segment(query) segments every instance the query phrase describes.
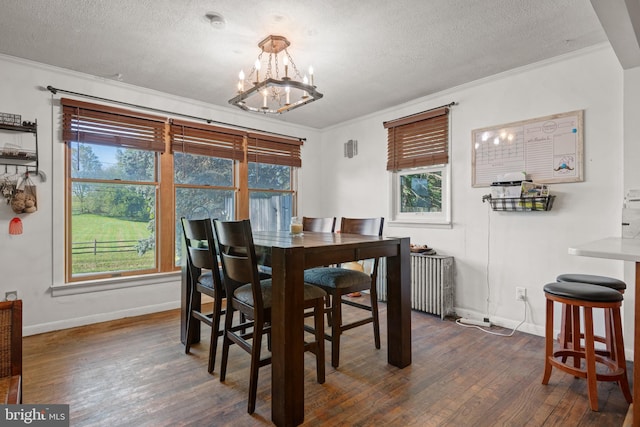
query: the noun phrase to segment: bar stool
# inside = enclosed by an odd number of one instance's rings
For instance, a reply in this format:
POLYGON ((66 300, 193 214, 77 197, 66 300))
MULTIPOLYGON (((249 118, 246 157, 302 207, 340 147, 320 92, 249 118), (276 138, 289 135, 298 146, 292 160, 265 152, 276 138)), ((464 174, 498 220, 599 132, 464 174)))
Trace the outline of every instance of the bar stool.
MULTIPOLYGON (((556 282, 574 282, 591 284, 611 288, 623 294, 626 289, 626 282, 613 278, 604 276, 585 274, 572 274, 562 274, 556 277, 556 282)), ((570 348, 572 341, 572 318, 575 318, 578 326, 578 331, 580 330, 579 323, 579 317, 576 313, 579 311, 574 307, 575 314, 568 310, 566 305, 562 305, 562 315, 560 332, 558 340, 563 348, 570 348)), ((597 336, 593 336, 596 341, 606 344, 606 351, 597 350, 597 352, 607 355, 615 360, 615 352, 612 352, 612 343, 606 341, 605 337, 597 336)), ((610 313, 605 309, 605 328, 609 330, 612 326, 610 313)), ((585 336, 581 335, 582 339, 585 336)))
POLYGON ((562 282, 554 282, 544 286, 546 302, 545 361, 545 367, 542 384, 548 384, 553 366, 576 377, 586 378, 588 386, 588 394, 591 410, 598 411, 597 381, 611 381, 618 382, 625 398, 628 403, 632 403, 632 398, 628 383, 620 311, 623 296, 620 292, 607 287, 584 283, 562 282), (564 304, 573 312, 578 311, 582 308, 585 322, 584 331, 584 347, 580 343, 580 333, 574 321, 572 335, 573 341, 571 349, 565 348, 554 351, 554 302, 564 304), (601 308, 609 311, 613 328, 605 330, 606 338, 612 341, 611 351, 615 353, 615 359, 596 353, 593 326, 593 308, 601 308), (566 358, 573 357, 573 365, 568 364, 566 358), (596 372, 597 363, 603 366, 607 369, 600 369, 596 372), (581 363, 581 359, 585 359, 585 368, 581 363))

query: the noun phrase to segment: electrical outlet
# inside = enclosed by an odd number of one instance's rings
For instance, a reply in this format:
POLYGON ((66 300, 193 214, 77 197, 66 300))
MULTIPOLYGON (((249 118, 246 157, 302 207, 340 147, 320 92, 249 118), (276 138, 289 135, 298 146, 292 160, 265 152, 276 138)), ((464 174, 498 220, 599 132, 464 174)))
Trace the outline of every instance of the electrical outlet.
POLYGON ((8 301, 13 301, 17 300, 17 291, 7 291, 9 292, 5 292, 5 300, 8 301))
POLYGON ((519 301, 526 301, 526 288, 522 287, 517 287, 516 290, 516 300, 519 301))

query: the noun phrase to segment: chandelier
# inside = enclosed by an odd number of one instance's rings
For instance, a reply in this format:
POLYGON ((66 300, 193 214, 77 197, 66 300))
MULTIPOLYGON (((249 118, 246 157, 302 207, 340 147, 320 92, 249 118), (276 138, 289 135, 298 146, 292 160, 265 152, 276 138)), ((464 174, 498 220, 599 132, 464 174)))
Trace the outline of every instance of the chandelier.
POLYGON ((324 96, 316 90, 314 83, 313 67, 309 67, 309 75, 301 75, 287 49, 291 44, 284 36, 270 35, 263 40, 257 45, 261 50, 247 77, 242 69, 239 74, 239 78, 236 96, 229 100, 229 103, 247 111, 260 112, 266 114, 280 114, 317 100, 324 96), (281 63, 284 70, 279 69, 281 63))

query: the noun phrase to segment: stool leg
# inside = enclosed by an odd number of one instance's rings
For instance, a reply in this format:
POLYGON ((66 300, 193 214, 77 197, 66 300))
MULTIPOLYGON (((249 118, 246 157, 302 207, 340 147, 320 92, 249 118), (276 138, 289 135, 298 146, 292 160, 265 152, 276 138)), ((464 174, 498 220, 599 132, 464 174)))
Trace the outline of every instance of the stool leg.
MULTIPOLYGON (((571 341, 572 341, 572 322, 571 311, 567 305, 568 304, 562 304, 561 325, 558 340, 561 349, 568 349, 571 341)), ((564 364, 567 360, 567 356, 563 356, 561 359, 564 364)))
MULTIPOLYGON (((576 352, 581 351, 581 332, 580 327, 581 323, 580 318, 580 307, 573 305, 569 307, 571 311, 572 322, 572 334, 571 332, 572 340, 572 349, 576 352)), ((574 368, 579 369, 581 364, 580 357, 574 355, 574 368)), ((586 324, 585 329, 586 331, 586 324)))
POLYGON ((620 308, 610 309, 612 319, 614 335, 612 339, 614 340, 614 348, 616 352, 616 358, 617 366, 624 372, 619 382, 622 391, 625 398, 628 403, 632 403, 632 395, 630 391, 627 375, 626 362, 626 358, 624 352, 624 347, 620 311, 620 308))
POLYGON ((545 366, 543 375, 542 384, 548 384, 552 370, 552 366, 550 361, 553 356, 553 341, 554 343, 553 334, 553 301, 547 298, 546 305, 546 313, 545 336, 545 366))
POLYGON ((561 347, 562 348, 566 348, 566 345, 569 339, 570 341, 571 329, 571 319, 569 315, 566 304, 562 304, 561 324, 560 331, 558 337, 558 341, 561 347))
POLYGON ((613 323, 613 315, 612 309, 604 309, 605 329, 605 338, 606 350, 610 358, 615 361, 617 357, 617 350, 614 348, 615 344, 615 338, 616 336, 613 323))
POLYGON ((596 370, 595 347, 593 327, 593 316, 591 307, 584 307, 585 329, 585 354, 588 389, 588 394, 590 405, 592 411, 598 411, 597 381, 596 370))

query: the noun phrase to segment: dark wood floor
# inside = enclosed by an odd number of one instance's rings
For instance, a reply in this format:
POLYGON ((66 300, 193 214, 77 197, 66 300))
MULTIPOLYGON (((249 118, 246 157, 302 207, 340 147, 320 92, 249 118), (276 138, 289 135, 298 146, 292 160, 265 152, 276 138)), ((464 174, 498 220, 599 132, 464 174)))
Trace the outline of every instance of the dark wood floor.
MULTIPOLYGON (((326 384, 315 383, 315 362, 311 354, 304 357, 307 369, 305 387, 306 411, 305 426, 616 426, 622 425, 628 407, 616 383, 598 383, 600 413, 589 410, 585 381, 554 370, 549 386, 541 385, 543 365, 543 338, 519 332, 509 339, 462 327, 429 314, 412 312, 413 364, 403 370, 386 364, 386 340, 383 333, 382 350, 375 350, 370 327, 348 331, 343 343, 341 365, 338 371, 330 367, 328 349, 326 384)), ((191 355, 186 355, 179 339, 179 314, 178 310, 32 336, 24 338, 24 403, 69 403, 72 426, 250 426, 271 424, 270 399, 271 367, 261 368, 257 408, 253 417, 246 413, 249 355, 232 347, 226 382, 220 384, 217 363, 213 376, 206 371, 208 342, 204 326, 202 342, 194 346, 191 355)), ((387 317, 382 303, 382 320, 387 317)))

